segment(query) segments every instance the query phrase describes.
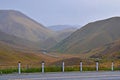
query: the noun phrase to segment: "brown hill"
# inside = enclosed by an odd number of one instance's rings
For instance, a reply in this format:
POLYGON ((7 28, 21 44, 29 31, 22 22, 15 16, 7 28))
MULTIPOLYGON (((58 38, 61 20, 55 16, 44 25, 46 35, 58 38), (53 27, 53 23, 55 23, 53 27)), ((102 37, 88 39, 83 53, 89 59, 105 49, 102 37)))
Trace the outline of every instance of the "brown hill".
POLYGON ((120 39, 120 17, 114 17, 107 19, 94 22, 88 24, 84 26, 80 29, 75 32, 70 36, 62 41, 53 48, 52 50, 55 50, 59 52, 66 53, 85 53, 90 51, 95 48, 99 47, 112 42, 118 39, 120 39))
POLYGON ((92 55, 89 57, 94 58, 102 58, 115 59, 120 59, 120 40, 117 40, 113 42, 105 45, 98 48, 94 49, 88 53, 86 53, 92 55))
POLYGON ((56 58, 51 56, 45 55, 39 52, 36 52, 32 51, 34 52, 27 50, 29 51, 25 51, 18 49, 17 49, 8 44, 1 41, 0 42, 0 67, 3 65, 9 65, 4 67, 9 67, 11 65, 17 65, 18 61, 21 61, 22 63, 22 65, 33 64, 41 65, 41 62, 44 61, 48 64, 50 64, 50 63, 55 61, 59 58, 56 58))

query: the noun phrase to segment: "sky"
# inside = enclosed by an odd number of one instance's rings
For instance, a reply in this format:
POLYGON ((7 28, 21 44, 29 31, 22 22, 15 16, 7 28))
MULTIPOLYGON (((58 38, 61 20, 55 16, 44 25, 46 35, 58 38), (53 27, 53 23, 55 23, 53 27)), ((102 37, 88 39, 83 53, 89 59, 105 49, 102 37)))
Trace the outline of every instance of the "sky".
POLYGON ((81 25, 81 26, 85 25, 90 22, 97 21, 95 20, 100 20, 116 16, 120 16, 120 0, 0 0, 0 10, 17 10, 25 14, 33 19, 46 26, 59 25, 81 25))

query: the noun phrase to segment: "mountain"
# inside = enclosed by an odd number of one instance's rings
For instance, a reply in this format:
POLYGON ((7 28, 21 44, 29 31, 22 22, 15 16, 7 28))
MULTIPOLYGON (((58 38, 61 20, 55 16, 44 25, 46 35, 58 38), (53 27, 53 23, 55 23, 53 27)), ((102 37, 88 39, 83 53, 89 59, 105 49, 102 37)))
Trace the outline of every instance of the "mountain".
POLYGON ((50 29, 54 31, 55 33, 56 31, 56 36, 55 34, 54 39, 58 42, 59 42, 64 39, 68 37, 69 36, 79 28, 77 27, 81 27, 77 25, 56 25, 48 27, 50 29))
POLYGON ((18 11, 12 10, 0 10, 0 29, 1 31, 14 36, 25 39, 31 41, 37 42, 38 41, 43 41, 48 38, 52 35, 53 35, 53 32, 47 28, 45 27, 41 24, 35 21, 24 14, 18 11))
POLYGON ((57 31, 57 36, 56 34, 55 39, 59 42, 71 35, 71 34, 77 30, 77 28, 71 28, 73 27, 69 28, 63 30, 57 31))
POLYGON ((54 26, 49 26, 48 28, 54 31, 61 31, 69 29, 74 30, 78 29, 80 26, 78 25, 52 25, 54 26))
POLYGON ((41 43, 42 48, 47 49, 49 49, 54 46, 59 42, 71 35, 71 34, 79 28, 77 28, 78 26, 62 25, 56 25, 48 27, 50 29, 53 31, 54 31, 54 35, 51 37, 45 40, 41 43))
POLYGON ((107 19, 94 22, 92 22, 84 26, 80 29, 75 32, 65 39, 59 43, 54 47, 53 46, 52 50, 55 50, 62 53, 75 53, 73 54, 77 53, 75 54, 80 53, 85 53, 89 52, 93 49, 104 45, 112 42, 116 40, 120 39, 120 17, 113 17, 108 19, 107 19))

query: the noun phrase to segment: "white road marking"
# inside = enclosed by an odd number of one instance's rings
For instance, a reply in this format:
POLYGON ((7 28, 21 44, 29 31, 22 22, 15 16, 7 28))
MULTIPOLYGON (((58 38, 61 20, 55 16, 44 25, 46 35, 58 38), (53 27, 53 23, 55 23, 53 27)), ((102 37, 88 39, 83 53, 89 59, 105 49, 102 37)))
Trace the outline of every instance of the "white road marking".
POLYGON ((120 77, 120 75, 103 75, 95 76, 91 75, 93 76, 68 76, 56 77, 52 77, 40 78, 30 78, 18 79, 8 79, 11 80, 42 80, 55 79, 69 79, 82 78, 91 78, 104 77, 120 77))

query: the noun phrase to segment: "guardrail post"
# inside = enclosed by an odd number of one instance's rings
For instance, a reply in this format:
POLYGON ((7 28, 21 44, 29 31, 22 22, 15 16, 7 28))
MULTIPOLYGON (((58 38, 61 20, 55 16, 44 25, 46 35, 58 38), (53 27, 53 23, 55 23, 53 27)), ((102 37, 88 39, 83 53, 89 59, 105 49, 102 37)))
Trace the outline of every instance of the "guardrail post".
POLYGON ((80 61, 80 70, 82 73, 82 61, 80 61))
POLYGON ((62 72, 64 72, 64 60, 62 63, 62 72))
POLYGON ((112 60, 111 69, 113 72, 114 70, 114 64, 112 60))
POLYGON ((43 60, 42 62, 42 73, 44 73, 44 64, 45 64, 43 60))
POLYGON ((99 69, 99 64, 97 60, 96 62, 96 71, 100 70, 99 69))
POLYGON ((18 65, 18 74, 21 74, 21 62, 19 60, 18 65))

